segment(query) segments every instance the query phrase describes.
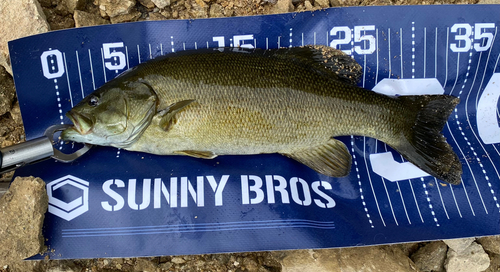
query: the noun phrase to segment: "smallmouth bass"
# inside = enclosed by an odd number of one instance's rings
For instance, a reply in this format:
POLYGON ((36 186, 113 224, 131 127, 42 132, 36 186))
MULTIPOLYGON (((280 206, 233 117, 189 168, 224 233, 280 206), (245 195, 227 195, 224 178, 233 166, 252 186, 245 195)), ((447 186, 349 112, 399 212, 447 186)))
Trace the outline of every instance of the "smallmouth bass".
POLYGON ((302 163, 322 174, 335 177, 347 176, 351 168, 351 156, 345 145, 333 137, 347 135, 357 135, 371 137, 385 142, 422 170, 448 183, 459 184, 462 172, 461 163, 441 132, 448 117, 459 102, 458 98, 449 95, 387 96, 355 86, 360 74, 360 67, 352 58, 328 47, 297 47, 286 49, 263 50, 223 49, 205 49, 173 53, 149 61, 130 69, 102 86, 66 114, 75 125, 61 134, 61 139, 163 155, 184 155, 209 159, 221 155, 235 155, 269 153, 279 153, 302 163))

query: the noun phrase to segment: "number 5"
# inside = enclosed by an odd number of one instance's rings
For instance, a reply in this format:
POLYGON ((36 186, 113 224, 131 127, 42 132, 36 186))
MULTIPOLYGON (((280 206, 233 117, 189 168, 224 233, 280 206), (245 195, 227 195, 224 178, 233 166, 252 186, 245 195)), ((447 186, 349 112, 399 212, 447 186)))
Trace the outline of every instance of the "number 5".
POLYGON ((110 59, 114 57, 118 57, 117 63, 113 64, 110 60, 105 62, 105 67, 110 70, 120 70, 126 67, 126 60, 125 56, 123 52, 115 51, 111 52, 111 48, 120 48, 124 46, 123 42, 119 42, 117 43, 104 43, 103 46, 103 54, 105 59, 110 59))
POLYGON ((476 23, 475 26, 475 34, 474 36, 476 40, 481 40, 479 39, 485 38, 487 43, 483 46, 481 46, 481 43, 474 43, 474 49, 479 52, 481 51, 485 51, 491 46, 494 36, 493 38, 493 33, 489 32, 487 32, 481 33, 482 29, 487 28, 494 28, 496 24, 492 23, 476 23))
POLYGON ((375 30, 375 26, 373 25, 367 25, 365 26, 355 26, 354 29, 354 42, 369 41, 369 43, 368 48, 364 49, 361 48, 361 46, 355 46, 355 52, 358 54, 372 54, 376 49, 375 43, 376 41, 375 37, 372 35, 361 35, 361 31, 374 30, 375 30))

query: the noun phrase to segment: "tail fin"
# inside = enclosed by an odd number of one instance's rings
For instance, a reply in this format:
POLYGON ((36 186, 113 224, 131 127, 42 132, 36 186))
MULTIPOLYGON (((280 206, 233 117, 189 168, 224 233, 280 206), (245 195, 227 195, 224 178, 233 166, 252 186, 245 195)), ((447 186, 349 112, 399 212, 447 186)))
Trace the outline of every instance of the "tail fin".
POLYGON ((454 185, 460 184, 462 171, 462 166, 456 154, 452 149, 441 132, 449 116, 457 104, 459 103, 460 99, 452 96, 444 95, 422 95, 418 96, 400 96, 398 98, 406 109, 407 118, 408 122, 398 145, 393 147, 409 161, 426 172, 439 179, 454 185))

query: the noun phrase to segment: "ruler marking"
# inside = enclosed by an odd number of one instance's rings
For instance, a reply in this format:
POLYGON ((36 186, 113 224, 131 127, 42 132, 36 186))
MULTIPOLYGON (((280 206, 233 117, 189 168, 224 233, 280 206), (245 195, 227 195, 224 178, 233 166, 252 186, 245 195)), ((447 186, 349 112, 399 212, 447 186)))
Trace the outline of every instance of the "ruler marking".
POLYGON ((378 27, 376 30, 376 69, 375 82, 375 86, 378 82, 378 78, 379 62, 379 47, 378 38, 379 40, 378 31, 378 27))
POLYGON ((71 88, 69 78, 69 72, 67 68, 67 63, 65 54, 63 51, 64 66, 65 66, 67 81, 68 86, 68 90, 70 98, 71 107, 73 107, 74 106, 73 101, 71 90, 71 88))
MULTIPOLYGON (((447 218, 447 219, 451 219, 450 218, 447 211, 442 195, 440 188, 440 184, 438 183, 437 178, 434 178, 434 179, 438 193, 440 197, 441 203, 444 210, 445 214, 447 218)), ((458 209, 458 204, 457 207, 458 209)), ((456 203, 456 200, 455 201, 456 203)))
POLYGON ((138 57, 139 65, 141 63, 140 52, 140 48, 138 44, 137 46, 138 53, 138 57))
POLYGON ((438 29, 436 26, 435 33, 435 51, 434 55, 435 59, 435 65, 434 78, 437 78, 437 56, 438 40, 438 29))
POLYGON ((93 70, 92 59, 90 49, 88 49, 89 59, 90 65, 91 71, 90 69, 91 73, 93 86, 93 90, 95 90, 96 89, 95 84, 94 74, 93 70))
POLYGON ((388 78, 391 78, 392 71, 391 64, 392 60, 391 51, 391 35, 390 28, 388 28, 388 51, 389 55, 388 60, 389 73, 388 78))
POLYGON ((355 166, 356 174, 358 181, 359 190, 360 194, 360 198, 362 202, 363 207, 371 227, 372 228, 374 228, 373 222, 369 213, 368 209, 363 192, 361 180, 360 173, 358 166, 357 159, 354 147, 354 137, 355 136, 351 135, 351 150, 353 162, 355 166))
POLYGON ((401 68, 401 72, 400 77, 401 79, 404 78, 403 69, 404 68, 403 63, 403 45, 402 47, 403 43, 403 30, 404 29, 400 28, 400 37, 399 35, 400 41, 400 56, 401 68))
POLYGON ((412 78, 415 78, 415 25, 414 27, 415 22, 412 22, 412 78))
POLYGON ((79 57, 77 49, 75 52, 76 52, 77 65, 79 76, 80 85, 82 94, 82 100, 85 96, 84 93, 82 80, 81 73, 81 71, 79 57))
MULTIPOLYGON (((446 124, 452 138, 460 152, 460 153, 464 159, 465 158, 465 154, 463 153, 462 149, 458 144, 454 136, 451 132, 452 131, 450 127, 448 121, 446 124)), ((475 216, 475 213, 470 201, 466 187, 465 189, 463 178, 461 181, 463 189, 469 204, 470 208, 472 212, 473 216, 475 216)), ((465 160, 467 167, 468 165, 469 171, 470 171, 473 178, 474 179, 475 179, 474 174, 473 176, 472 170, 466 158, 465 160)), ((452 185, 451 185, 449 186, 454 186, 452 185)))
MULTIPOLYGON (((448 79, 448 60, 449 36, 449 27, 447 27, 447 34, 445 51, 445 80, 443 85, 443 89, 446 89, 446 87, 448 79)), ((436 35, 437 37, 437 32, 436 35)))
POLYGON ((105 65, 104 60, 103 54, 103 50, 101 47, 101 56, 103 69, 103 73, 105 82, 107 82, 106 73, 105 65))
POLYGON ((129 61, 128 48, 129 47, 125 46, 126 55, 126 59, 127 69, 129 69, 129 61))
POLYGON ((378 199, 375 192, 370 174, 368 167, 366 152, 366 137, 363 137, 363 150, 365 166, 369 182, 376 205, 379 215, 384 226, 386 226, 386 224, 382 215, 378 201, 378 199))
POLYGON ((427 52, 426 47, 427 43, 426 38, 426 27, 424 27, 424 56, 423 61, 424 65, 423 72, 423 77, 426 78, 426 56, 427 58, 426 50, 427 52))

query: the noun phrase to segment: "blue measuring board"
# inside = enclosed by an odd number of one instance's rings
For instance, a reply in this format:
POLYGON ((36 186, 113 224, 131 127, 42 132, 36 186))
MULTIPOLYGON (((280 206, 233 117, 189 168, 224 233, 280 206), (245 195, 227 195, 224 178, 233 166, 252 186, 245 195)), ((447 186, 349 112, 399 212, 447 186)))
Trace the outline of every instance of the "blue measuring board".
MULTIPOLYGON (((351 174, 343 178, 326 177, 292 160, 279 155, 223 156, 208 160, 179 156, 159 156, 97 146, 73 163, 65 164, 50 160, 18 170, 16 175, 41 177, 47 184, 49 207, 43 229, 52 258, 81 258, 146 256, 356 246, 500 234, 500 128, 499 121, 500 73, 497 69, 500 56, 500 43, 497 34, 500 18, 500 5, 441 6, 401 6, 336 8, 307 12, 248 17, 140 22, 62 30, 24 38, 9 43, 11 61, 27 139, 39 137, 49 125, 71 122, 63 115, 84 97, 125 70, 157 56, 189 49, 227 47, 266 48, 289 47, 313 44, 335 47, 352 56, 364 68, 360 86, 387 94, 413 94, 444 93, 459 97, 461 101, 442 131, 463 163, 462 184, 452 186, 436 179, 403 160, 400 155, 382 142, 367 137, 353 136, 340 137, 353 155, 351 174)), ((61 149, 72 149, 69 144, 58 144, 61 149)))

